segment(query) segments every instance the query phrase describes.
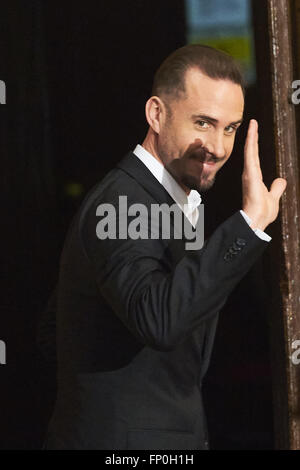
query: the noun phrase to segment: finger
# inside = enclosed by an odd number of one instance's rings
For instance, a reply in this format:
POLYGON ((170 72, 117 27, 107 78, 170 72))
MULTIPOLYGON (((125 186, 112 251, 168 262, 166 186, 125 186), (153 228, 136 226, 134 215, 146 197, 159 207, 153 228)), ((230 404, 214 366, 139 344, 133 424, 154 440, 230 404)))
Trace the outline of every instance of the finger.
POLYGON ((203 145, 203 141, 199 138, 198 138, 193 141, 195 142, 193 142, 189 145, 188 150, 193 150, 199 148, 201 148, 203 145))
POLYGON ((201 139, 198 138, 193 141, 195 142, 190 143, 187 147, 185 151, 185 153, 193 152, 194 150, 202 147, 203 145, 203 143, 201 139))
POLYGON ((206 154, 206 150, 203 146, 203 143, 201 139, 195 139, 195 141, 189 145, 185 152, 184 153, 184 158, 188 158, 195 157, 200 158, 206 154))
POLYGON ((285 179, 281 178, 276 178, 272 183, 270 188, 270 192, 273 196, 275 199, 279 200, 286 188, 287 183, 285 179))
POLYGON ((244 172, 245 172, 251 175, 253 174, 257 175, 262 176, 260 166, 259 156, 258 137, 258 124, 256 120, 252 119, 249 124, 245 146, 244 153, 244 172))
POLYGON ((249 123, 246 140, 245 145, 245 151, 247 151, 250 155, 254 154, 257 149, 258 128, 257 120, 251 119, 249 123))

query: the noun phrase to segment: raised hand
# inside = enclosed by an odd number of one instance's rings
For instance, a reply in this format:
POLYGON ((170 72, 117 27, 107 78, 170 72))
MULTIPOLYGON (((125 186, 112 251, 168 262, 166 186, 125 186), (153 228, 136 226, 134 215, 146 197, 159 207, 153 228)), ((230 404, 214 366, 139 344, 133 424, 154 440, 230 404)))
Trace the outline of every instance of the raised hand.
POLYGON ((262 172, 260 166, 258 142, 258 124, 256 120, 252 119, 249 125, 244 152, 244 167, 242 176, 243 198, 243 210, 252 220, 251 227, 263 230, 272 222, 277 218, 279 207, 279 201, 286 187, 286 180, 282 178, 277 178, 271 183, 270 192, 263 182, 262 172))

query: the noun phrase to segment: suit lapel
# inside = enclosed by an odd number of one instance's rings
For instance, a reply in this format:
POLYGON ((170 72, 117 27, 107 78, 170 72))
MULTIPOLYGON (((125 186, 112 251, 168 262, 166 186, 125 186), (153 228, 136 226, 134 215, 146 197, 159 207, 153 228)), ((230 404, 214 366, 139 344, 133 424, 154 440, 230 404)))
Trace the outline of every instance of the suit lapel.
MULTIPOLYGON (((123 158, 116 166, 124 171, 132 177, 160 204, 166 203, 170 206, 177 203, 176 202, 163 186, 154 176, 151 172, 146 166, 133 152, 130 152, 123 157, 123 158)), ((192 229, 192 226, 184 214, 184 217, 182 218, 182 222, 181 233, 183 234, 182 239, 185 240, 184 232, 183 227, 184 221, 188 224, 190 229, 192 229)), ((171 212, 171 222, 174 227, 174 218, 171 212)))
POLYGON ((150 195, 156 199, 158 203, 166 203, 169 205, 176 203, 173 199, 163 186, 154 176, 151 172, 146 166, 133 152, 129 152, 116 166, 120 168, 135 179, 150 195))

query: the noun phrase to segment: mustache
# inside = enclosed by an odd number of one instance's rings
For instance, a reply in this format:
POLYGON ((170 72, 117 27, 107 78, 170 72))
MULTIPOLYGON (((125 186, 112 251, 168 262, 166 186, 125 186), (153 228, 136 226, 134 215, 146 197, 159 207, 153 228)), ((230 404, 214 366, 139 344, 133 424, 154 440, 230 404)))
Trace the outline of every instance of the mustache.
POLYGON ((195 159, 203 163, 216 163, 224 160, 226 158, 225 154, 223 157, 217 157, 214 153, 210 152, 203 146, 199 147, 196 147, 198 148, 192 150, 190 154, 190 158, 195 159))

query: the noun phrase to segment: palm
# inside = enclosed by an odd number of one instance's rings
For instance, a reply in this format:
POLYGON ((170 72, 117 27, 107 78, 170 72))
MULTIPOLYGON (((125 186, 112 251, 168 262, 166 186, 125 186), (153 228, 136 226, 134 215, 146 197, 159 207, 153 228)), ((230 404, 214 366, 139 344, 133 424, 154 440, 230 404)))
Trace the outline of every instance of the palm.
POLYGON ((282 178, 276 178, 273 182, 269 191, 263 182, 263 178, 260 166, 258 142, 258 125, 255 120, 251 120, 249 125, 244 153, 244 168, 242 176, 243 194, 243 209, 252 220, 255 227, 264 230, 267 225, 275 220, 278 214, 279 208, 279 201, 286 187, 286 181, 282 178))

